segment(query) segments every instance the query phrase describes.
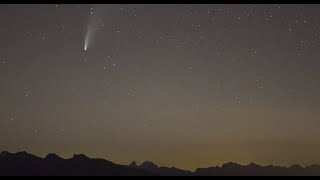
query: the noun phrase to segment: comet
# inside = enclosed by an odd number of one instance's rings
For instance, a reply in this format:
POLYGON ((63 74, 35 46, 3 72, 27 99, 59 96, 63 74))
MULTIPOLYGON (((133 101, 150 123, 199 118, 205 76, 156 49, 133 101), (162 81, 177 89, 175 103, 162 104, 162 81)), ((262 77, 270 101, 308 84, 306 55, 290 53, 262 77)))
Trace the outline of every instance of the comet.
POLYGON ((84 51, 88 51, 87 50, 90 40, 89 35, 89 31, 87 31, 85 38, 84 47, 84 51))
MULTIPOLYGON (((101 18, 97 15, 92 12, 90 14, 90 18, 88 24, 86 28, 86 31, 84 41, 84 51, 87 51, 89 49, 93 42, 95 38, 96 33, 99 29, 100 25, 102 22, 101 18)), ((93 10, 93 8, 90 9, 93 10)))
POLYGON ((88 51, 87 50, 90 46, 93 40, 95 32, 98 29, 96 28, 91 24, 93 24, 91 21, 87 27, 87 29, 84 42, 84 51, 88 51))

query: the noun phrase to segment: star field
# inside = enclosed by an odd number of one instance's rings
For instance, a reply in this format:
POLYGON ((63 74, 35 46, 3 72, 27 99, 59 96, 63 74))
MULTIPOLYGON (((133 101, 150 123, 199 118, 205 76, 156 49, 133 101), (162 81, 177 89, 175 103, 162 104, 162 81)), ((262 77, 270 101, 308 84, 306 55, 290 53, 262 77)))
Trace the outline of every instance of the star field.
POLYGON ((0 145, 0 150, 25 151, 41 155, 52 152, 68 157, 77 153, 83 153, 95 157, 102 157, 117 163, 128 164, 134 160, 138 162, 149 160, 161 165, 190 169, 220 164, 231 161, 241 163, 255 162, 262 164, 304 164, 320 163, 320 130, 319 112, 320 102, 320 5, 314 5, 182 5, 4 5, 0 6, 0 145))

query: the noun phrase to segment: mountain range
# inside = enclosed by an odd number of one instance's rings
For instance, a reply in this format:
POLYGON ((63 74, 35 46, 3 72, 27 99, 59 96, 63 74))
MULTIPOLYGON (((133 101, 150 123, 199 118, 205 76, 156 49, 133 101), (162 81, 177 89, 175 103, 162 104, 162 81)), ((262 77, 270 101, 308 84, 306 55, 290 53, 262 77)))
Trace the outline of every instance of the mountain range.
POLYGON ((166 167, 161 167, 149 161, 147 161, 138 166, 136 162, 133 162, 129 165, 119 165, 103 159, 95 158, 90 158, 82 154, 76 155, 69 159, 64 159, 55 154, 48 154, 45 158, 41 158, 26 152, 10 153, 4 150, 0 155, 0 176, 320 176, 320 165, 313 165, 305 167, 301 167, 300 165, 293 165, 289 167, 275 166, 270 165, 268 166, 262 166, 252 163, 245 166, 235 163, 229 163, 225 164, 220 167, 198 168, 194 172, 180 169, 173 167, 170 168, 166 167))

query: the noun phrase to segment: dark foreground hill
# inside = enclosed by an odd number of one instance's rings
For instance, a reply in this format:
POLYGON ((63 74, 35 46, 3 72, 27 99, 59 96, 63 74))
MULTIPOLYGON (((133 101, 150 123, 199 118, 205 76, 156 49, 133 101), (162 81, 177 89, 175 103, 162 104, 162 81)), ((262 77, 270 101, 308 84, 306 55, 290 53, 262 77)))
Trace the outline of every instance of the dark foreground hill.
POLYGON ((25 152, 21 152, 13 154, 6 152, 2 152, 0 155, 0 176, 153 176, 154 174, 143 170, 130 168, 129 166, 118 165, 103 159, 91 159, 83 155, 75 155, 70 159, 63 159, 58 156, 54 154, 50 154, 43 159, 27 153, 25 152))
POLYGON ((69 159, 64 159, 54 154, 49 154, 44 159, 24 152, 15 153, 3 152, 0 155, 0 176, 273 176, 277 175, 284 176, 282 175, 295 176, 311 176, 313 175, 320 176, 320 166, 315 165, 306 167, 302 167, 298 165, 287 167, 267 166, 263 167, 252 163, 246 166, 233 163, 228 163, 220 167, 199 168, 194 172, 178 169, 176 168, 160 167, 151 162, 145 162, 139 166, 134 162, 129 165, 118 165, 103 159, 93 159, 89 158, 84 155, 75 155, 69 159))

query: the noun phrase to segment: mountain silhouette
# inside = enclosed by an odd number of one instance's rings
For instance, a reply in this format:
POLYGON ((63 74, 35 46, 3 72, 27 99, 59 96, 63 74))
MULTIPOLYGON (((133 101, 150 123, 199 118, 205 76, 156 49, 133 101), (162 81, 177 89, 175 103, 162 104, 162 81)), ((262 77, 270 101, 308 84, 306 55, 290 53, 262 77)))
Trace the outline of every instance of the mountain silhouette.
POLYGON ((138 167, 136 162, 134 160, 129 166, 129 167, 136 168, 138 167))
POLYGON ((42 159, 38 157, 27 153, 28 152, 22 151, 24 152, 20 152, 13 154, 6 151, 3 151, 0 155, 1 160, 15 161, 16 160, 31 161, 35 161, 40 160, 42 159))
POLYGON ((48 154, 44 159, 48 161, 61 161, 64 159, 62 158, 57 155, 52 153, 53 154, 48 154))
POLYGON ((91 159, 83 155, 75 155, 69 159, 64 159, 54 154, 49 154, 43 159, 27 153, 25 152, 21 152, 13 154, 5 151, 0 154, 0 176, 154 176, 155 174, 143 170, 135 169, 128 167, 129 166, 118 165, 106 160, 100 159, 91 159))
POLYGON ((275 166, 271 165, 267 166, 262 166, 252 163, 245 166, 235 163, 230 162, 225 164, 220 167, 219 166, 206 168, 199 168, 194 172, 178 169, 174 167, 169 168, 167 167, 161 167, 149 161, 147 161, 138 166, 135 161, 128 165, 119 165, 103 159, 94 158, 90 158, 82 154, 78 154, 69 159, 64 159, 55 154, 48 154, 45 158, 41 158, 26 152, 10 153, 4 150, 0 155, 0 176, 320 176, 320 165, 313 165, 305 167, 298 165, 293 165, 289 167, 275 166))
POLYGON ((145 170, 151 172, 160 176, 189 176, 193 175, 191 171, 189 171, 178 169, 174 167, 170 168, 166 167, 159 167, 153 163, 149 161, 146 161, 139 166, 134 162, 129 165, 131 167, 135 169, 140 169, 145 170))

